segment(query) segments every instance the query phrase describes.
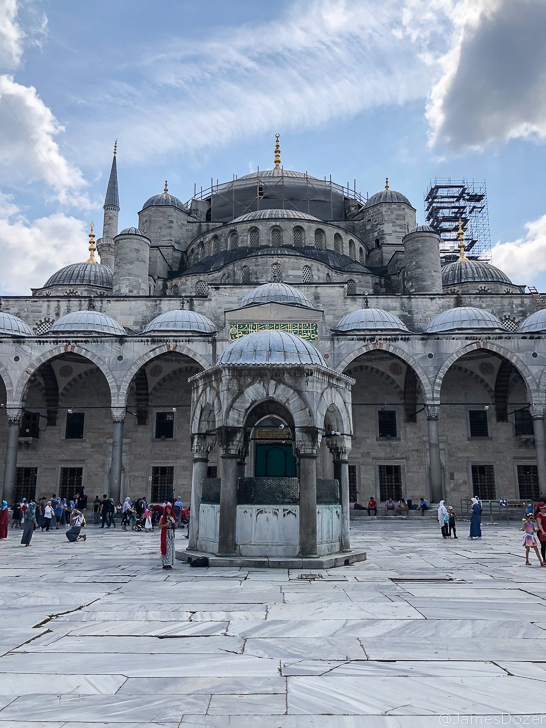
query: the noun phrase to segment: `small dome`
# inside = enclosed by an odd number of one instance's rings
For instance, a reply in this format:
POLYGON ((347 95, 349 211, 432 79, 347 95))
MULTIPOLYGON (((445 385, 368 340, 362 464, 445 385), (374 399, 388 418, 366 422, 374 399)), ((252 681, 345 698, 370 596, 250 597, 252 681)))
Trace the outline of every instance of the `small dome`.
POLYGON ((488 311, 472 307, 457 307, 444 312, 435 317, 425 330, 425 333, 438 333, 473 330, 482 331, 505 331, 498 318, 488 311))
POLYGON ((381 203, 403 203, 412 206, 407 197, 396 191, 389 189, 385 189, 373 195, 368 200, 365 206, 366 208, 381 203))
POLYGON ((522 322, 518 329, 518 333, 540 333, 546 331, 546 309, 542 309, 532 314, 522 322))
POLYGON ((129 227, 124 229, 117 235, 137 235, 146 237, 138 228, 134 227, 129 227))
POLYGON ((229 365, 275 366, 290 365, 315 365, 326 366, 325 361, 320 353, 313 345, 301 338, 288 332, 272 330, 264 330, 244 336, 234 342, 227 347, 218 359, 218 364, 229 365))
POLYGON ((32 336, 32 332, 25 322, 13 315, 5 312, 0 311, 0 336, 32 336))
POLYGON ((212 321, 203 315, 189 310, 174 310, 162 314, 153 319, 144 329, 142 333, 155 333, 162 334, 169 333, 192 332, 202 334, 213 334, 217 330, 212 321))
POLYGON ((318 222, 322 222, 317 218, 308 214, 294 210, 276 209, 270 209, 266 210, 261 210, 245 214, 231 221, 234 223, 246 222, 254 220, 279 219, 285 219, 304 220, 318 222))
POLYGON ((363 331, 389 331, 410 333, 404 323, 395 315, 383 310, 374 308, 367 308, 358 310, 347 315, 340 320, 334 330, 340 332, 363 331))
POLYGON ((183 203, 177 198, 167 192, 163 192, 162 194, 155 195, 151 197, 145 202, 143 206, 143 210, 149 207, 156 206, 172 206, 184 211, 187 212, 187 209, 183 203))
POLYGON ((425 232, 434 234, 439 236, 439 233, 430 226, 426 225, 417 225, 417 226, 411 229, 408 234, 410 234, 418 232, 425 232))
POLYGON ((450 286, 468 282, 497 282, 512 285, 512 282, 504 272, 486 262, 474 260, 460 260, 449 263, 442 268, 442 286, 450 286))
POLYGON ((251 291, 244 296, 240 303, 240 307, 243 308, 248 306, 275 302, 300 306, 308 308, 313 308, 309 300, 305 295, 295 288, 286 284, 276 282, 262 285, 251 291))
POLYGON ((124 328, 116 321, 112 318, 99 312, 91 310, 78 311, 67 314, 56 321, 49 330, 49 334, 61 335, 74 333, 87 335, 92 334, 102 335, 123 336, 127 335, 124 328))
POLYGON ((82 285, 86 285, 107 288, 112 288, 113 284, 113 273, 111 269, 99 263, 89 263, 85 262, 68 265, 55 273, 50 277, 43 288, 59 285, 69 285, 73 286, 82 285))

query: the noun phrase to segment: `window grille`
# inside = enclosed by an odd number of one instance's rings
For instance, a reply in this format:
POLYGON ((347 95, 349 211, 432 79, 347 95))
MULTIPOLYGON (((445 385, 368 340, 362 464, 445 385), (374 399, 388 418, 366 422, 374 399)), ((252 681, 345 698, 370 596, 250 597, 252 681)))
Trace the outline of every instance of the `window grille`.
POLYGON ((470 433, 470 437, 488 437, 488 428, 487 413, 485 410, 469 411, 470 433))
POLYGON ((208 284, 204 281, 201 280, 197 282, 196 287, 196 295, 203 296, 207 296, 208 294, 208 284))
POLYGON ((391 498, 396 501, 400 500, 402 497, 401 465, 379 465, 380 500, 385 501, 391 498))
POLYGON ((293 230, 293 243, 295 247, 303 247, 304 243, 304 231, 302 227, 296 226, 293 230))
POLYGON ((152 467, 152 478, 151 501, 155 503, 162 503, 172 498, 173 493, 174 473, 174 466, 158 466, 156 467, 152 467))
POLYGON ((19 437, 32 438, 39 438, 40 433, 39 426, 39 414, 25 411, 22 418, 21 423, 19 437))
POLYGON ((522 500, 530 501, 536 503, 539 499, 540 495, 539 491, 538 472, 536 465, 518 465, 517 468, 518 483, 519 489, 519 495, 522 500))
POLYGON ((325 248, 325 234, 323 230, 322 229, 318 229, 316 230, 315 231, 315 247, 320 250, 324 250, 325 248))
POLYGON ((174 439, 174 412, 156 412, 156 418, 155 439, 174 439))
POLYGON ((243 266, 241 276, 242 274, 242 283, 250 283, 250 268, 247 266, 243 266))
POLYGON ((334 251, 338 253, 343 253, 343 241, 342 236, 338 233, 337 232, 334 236, 334 251))
POLYGON ((282 274, 281 265, 278 263, 274 263, 271 267, 271 281, 274 282, 282 282, 282 274))
POLYGON ((396 411, 380 410, 378 412, 378 432, 380 438, 397 438, 396 411))
POLYGON ((71 413, 67 412, 65 436, 66 439, 83 439, 84 435, 84 426, 85 414, 80 412, 75 412, 71 413))
POLYGON ((35 500, 36 492, 37 472, 37 468, 23 467, 16 468, 15 500, 19 501, 23 498, 28 499, 26 501, 35 500))
POLYGON ((250 229, 249 234, 249 241, 250 247, 259 247, 259 229, 255 227, 254 227, 250 229))
POLYGON ((472 465, 472 474, 473 494, 478 496, 479 500, 495 500, 495 490, 494 465, 472 465))
POLYGON ((347 295, 350 296, 356 295, 357 292, 356 287, 356 283, 354 280, 350 279, 347 282, 347 295))
POLYGON ((523 409, 514 411, 515 421, 515 436, 530 435, 534 435, 534 430, 532 417, 530 411, 527 409, 523 409))
POLYGON ((54 322, 54 319, 45 318, 38 322, 33 329, 34 333, 39 336, 45 333, 50 329, 54 322))
POLYGON ((217 466, 207 466, 207 478, 217 478, 217 466))
POLYGON ((308 283, 312 281, 312 273, 311 268, 308 264, 303 266, 302 275, 302 282, 304 283, 308 283))
POLYGON ((229 248, 230 250, 234 250, 238 248, 238 236, 237 232, 234 231, 229 234, 229 248))
POLYGON ((69 499, 78 493, 83 483, 83 468, 79 467, 68 467, 66 468, 61 468, 59 488, 59 497, 69 499))
POLYGON ((348 468, 349 490, 349 501, 352 503, 357 502, 357 465, 349 465, 348 468))
POLYGON ((278 247, 282 245, 282 231, 280 227, 276 226, 271 229, 271 245, 274 247, 278 247))
POLYGON ((519 325, 519 321, 515 319, 508 315, 503 315, 500 319, 502 325, 506 330, 514 332, 518 329, 519 325))

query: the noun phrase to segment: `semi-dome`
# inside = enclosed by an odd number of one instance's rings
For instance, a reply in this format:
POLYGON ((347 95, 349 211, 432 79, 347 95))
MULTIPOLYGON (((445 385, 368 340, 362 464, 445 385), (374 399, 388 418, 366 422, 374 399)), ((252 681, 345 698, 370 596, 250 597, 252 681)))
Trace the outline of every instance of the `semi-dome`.
POLYGON ((174 310, 162 314, 153 319, 144 329, 142 333, 156 333, 161 334, 172 333, 191 332, 199 334, 213 334, 217 330, 212 321, 203 315, 189 310, 174 310))
POLYGON ((113 284, 113 273, 111 269, 101 264, 85 262, 68 265, 55 273, 49 278, 44 287, 46 288, 51 286, 64 285, 76 286, 81 285, 94 286, 104 288, 112 288, 113 284))
POLYGON ((511 281, 505 273, 492 265, 483 261, 465 259, 449 263, 442 268, 442 282, 443 286, 451 286, 463 283, 472 282, 494 282, 512 285, 511 281))
POLYGON ((337 325, 334 330, 340 332, 363 331, 388 331, 409 333, 409 331, 403 322, 395 315, 381 309, 371 308, 356 310, 342 318, 337 325))
POLYGON ((48 333, 54 335, 75 334, 90 335, 88 334, 102 335, 123 336, 127 335, 124 329, 117 321, 101 312, 90 310, 72 312, 66 315, 57 320, 51 327, 48 333))
POLYGON ((434 318, 425 330, 425 334, 463 331, 505 331, 505 330, 498 318, 488 311, 472 307, 457 307, 444 312, 434 318))
POLYGON ((260 210, 245 214, 233 220, 232 223, 238 223, 256 220, 275 219, 285 219, 304 220, 317 222, 321 222, 318 218, 306 213, 295 210, 275 209, 269 209, 265 210, 260 210))
POLYGON ((163 193, 152 196, 143 205, 143 210, 153 206, 172 206, 184 211, 187 212, 186 206, 176 197, 168 193, 167 188, 163 193))
POLYGON ((0 336, 32 336, 32 332, 26 323, 16 316, 8 313, 0 311, 0 336))
POLYGON ((146 237, 139 229, 133 226, 124 229, 117 235, 137 235, 146 237))
POLYGON ((306 296, 294 287, 283 283, 275 282, 261 285, 248 293, 243 297, 240 303, 241 308, 254 305, 269 303, 273 302, 300 306, 308 308, 312 308, 312 304, 306 296))
POLYGON ((378 204, 383 203, 403 203, 412 206, 408 199, 401 193, 387 188, 371 196, 366 203, 365 208, 378 204))
POLYGON ((301 338, 291 333, 274 330, 264 330, 244 336, 234 342, 227 347, 218 359, 219 365, 248 366, 318 365, 326 366, 325 361, 320 353, 313 345, 301 338))
POLYGON ((522 322, 518 329, 518 333, 524 333, 524 334, 546 332, 546 309, 542 309, 532 314, 522 322))

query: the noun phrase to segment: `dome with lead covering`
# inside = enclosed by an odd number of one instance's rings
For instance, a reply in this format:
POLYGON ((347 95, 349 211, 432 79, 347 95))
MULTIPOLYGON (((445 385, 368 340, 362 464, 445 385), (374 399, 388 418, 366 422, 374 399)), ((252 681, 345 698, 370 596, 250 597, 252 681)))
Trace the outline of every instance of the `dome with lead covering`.
POLYGON ((410 234, 418 232, 425 232, 434 234, 439 236, 439 234, 435 229, 430 226, 426 225, 418 225, 416 226, 410 230, 408 234, 410 234))
POLYGON ((55 273, 50 277, 44 286, 44 288, 61 285, 66 285, 75 286, 82 285, 99 287, 104 288, 112 288, 113 284, 113 273, 111 269, 99 263, 92 263, 86 262, 68 265, 55 273))
POLYGON ((8 313, 0 311, 0 336, 32 336, 32 332, 26 323, 16 316, 8 313))
POLYGON ((294 287, 283 283, 275 282, 262 285, 251 291, 244 296, 240 303, 241 308, 254 305, 277 302, 279 303, 295 305, 308 308, 312 308, 312 304, 306 296, 294 287))
POLYGON ((381 203, 403 203, 411 206, 411 204, 407 197, 396 191, 389 189, 385 189, 371 196, 368 200, 365 205, 366 208, 381 203))
POLYGON ((518 329, 518 333, 538 333, 546 331, 546 309, 542 309, 532 314, 522 322, 518 329))
POLYGON ((495 282, 512 285, 511 281, 505 273, 492 265, 483 261, 465 259, 449 263, 442 268, 442 286, 450 286, 470 282, 495 282))
POLYGON ((162 314, 153 319, 144 329, 142 333, 155 333, 159 334, 189 332, 208 335, 215 333, 216 328, 212 321, 203 315, 189 310, 174 310, 162 314))
POLYGON ((371 308, 356 310, 342 318, 334 329, 336 331, 345 333, 355 331, 388 331, 410 333, 404 323, 395 315, 381 309, 371 308))
POLYGON ((146 237, 139 229, 133 226, 124 229, 117 235, 137 235, 146 237))
POLYGON ((142 209, 146 209, 150 207, 159 206, 172 206, 184 211, 187 212, 187 208, 179 199, 165 191, 163 193, 152 196, 145 202, 142 209))
POLYGON ((325 361, 320 353, 313 345, 301 338, 291 333, 274 330, 264 330, 241 337, 227 347, 218 359, 218 365, 247 366, 277 366, 300 365, 313 365, 326 366, 325 361))
POLYGON ((265 210, 260 210, 245 214, 233 220, 232 223, 248 222, 246 221, 273 219, 288 219, 321 222, 318 218, 306 213, 295 210, 283 209, 269 209, 265 210))
POLYGON ((112 318, 98 311, 86 310, 73 312, 66 315, 57 320, 51 327, 48 333, 54 335, 61 335, 68 334, 125 336, 126 332, 120 324, 112 318))
POLYGON ((424 331, 428 334, 435 333, 443 333, 461 331, 506 331, 497 317, 485 310, 472 307, 457 307, 444 312, 435 317, 424 331))

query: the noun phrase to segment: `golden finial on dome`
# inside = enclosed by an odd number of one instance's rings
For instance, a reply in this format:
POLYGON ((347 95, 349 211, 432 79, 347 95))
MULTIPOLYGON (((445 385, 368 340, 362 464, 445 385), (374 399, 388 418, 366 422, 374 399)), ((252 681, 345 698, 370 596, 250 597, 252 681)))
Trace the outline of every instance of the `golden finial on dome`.
POLYGON ((115 141, 114 147, 114 151, 113 153, 115 157, 117 154, 117 138, 115 141))
POLYGON ((460 251, 460 256, 457 262, 464 261, 468 260, 465 255, 464 233, 461 219, 459 219, 458 228, 458 232, 457 236, 458 238, 458 247, 460 251))
POLYGON ((166 179, 165 184, 163 194, 168 194, 168 186, 167 181, 166 179))
POLYGON ((87 263, 97 263, 97 262, 94 256, 94 253, 96 249, 94 241, 95 236, 94 233, 94 225, 91 221, 90 227, 89 240, 89 248, 90 256, 87 263))
POLYGON ((274 169, 276 170, 280 170, 281 168, 281 153, 279 141, 280 136, 281 135, 277 134, 275 135, 276 139, 275 152, 274 162, 275 166, 274 169))
POLYGON ((388 178, 387 176, 385 186, 385 190, 388 191, 389 189, 389 183, 388 178))

